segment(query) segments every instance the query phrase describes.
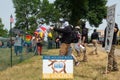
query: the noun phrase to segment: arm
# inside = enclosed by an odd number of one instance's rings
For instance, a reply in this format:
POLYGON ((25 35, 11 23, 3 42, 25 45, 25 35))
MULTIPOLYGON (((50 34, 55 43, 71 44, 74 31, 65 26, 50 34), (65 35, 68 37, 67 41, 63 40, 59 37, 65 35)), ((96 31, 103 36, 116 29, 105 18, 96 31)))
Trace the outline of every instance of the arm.
POLYGON ((84 43, 86 38, 87 37, 83 36, 82 43, 84 43))
POLYGON ((58 28, 53 28, 53 30, 61 33, 70 33, 71 32, 71 28, 70 30, 69 26, 66 27, 62 29, 58 28))
POLYGON ((106 36, 106 32, 107 26, 104 31, 104 39, 102 45, 102 47, 105 47, 105 42, 106 36))
POLYGON ((114 32, 118 32, 119 31, 118 27, 114 27, 114 32))

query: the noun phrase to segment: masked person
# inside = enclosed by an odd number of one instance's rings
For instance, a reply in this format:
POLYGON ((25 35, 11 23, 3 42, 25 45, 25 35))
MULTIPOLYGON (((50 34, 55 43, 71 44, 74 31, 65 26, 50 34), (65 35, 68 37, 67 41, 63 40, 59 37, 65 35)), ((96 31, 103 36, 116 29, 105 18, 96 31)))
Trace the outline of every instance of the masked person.
MULTIPOLYGON (((117 34, 119 30, 118 26, 115 22, 113 37, 112 44, 109 54, 108 52, 108 60, 107 71, 106 71, 102 73, 106 73, 106 74, 112 71, 119 71, 118 66, 114 52, 115 50, 115 46, 117 42, 117 34)), ((105 30, 104 35, 104 39, 103 46, 101 47, 105 47, 106 31, 106 27, 105 30)))
POLYGON ((66 56, 68 52, 68 48, 70 47, 71 39, 70 40, 71 36, 72 28, 69 24, 68 21, 64 21, 63 19, 62 23, 62 27, 58 28, 54 27, 51 27, 49 28, 60 33, 62 33, 61 42, 60 48, 59 55, 64 56, 66 56))
POLYGON ((81 40, 82 44, 85 48, 85 50, 83 52, 83 61, 86 62, 87 60, 86 47, 86 46, 88 42, 88 30, 85 25, 85 23, 83 23, 82 26, 82 36, 81 40))

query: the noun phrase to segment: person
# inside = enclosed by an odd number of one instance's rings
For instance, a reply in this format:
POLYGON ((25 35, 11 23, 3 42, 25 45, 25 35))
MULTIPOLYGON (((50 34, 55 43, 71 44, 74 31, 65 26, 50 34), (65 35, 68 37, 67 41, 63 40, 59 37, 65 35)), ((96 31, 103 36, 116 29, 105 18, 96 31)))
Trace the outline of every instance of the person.
POLYGON ((85 49, 81 43, 81 37, 80 30, 80 26, 76 26, 75 29, 76 34, 77 32, 78 39, 76 43, 74 43, 74 48, 77 53, 78 58, 79 57, 82 49, 83 52, 85 49))
POLYGON ((0 41, 0 47, 2 47, 2 41, 0 41))
POLYGON ((32 43, 32 50, 35 54, 36 52, 36 41, 37 43, 36 38, 37 37, 33 36, 31 41, 32 43))
POLYGON ((23 46, 23 42, 24 42, 22 38, 21 37, 22 35, 20 33, 16 36, 14 44, 14 50, 17 57, 18 54, 22 55, 22 52, 23 48, 22 50, 23 46))
POLYGON ((34 34, 34 38, 35 36, 34 41, 34 56, 37 55, 38 55, 37 44, 37 38, 39 34, 40 33, 35 31, 34 34))
POLYGON ((88 42, 88 30, 85 25, 85 23, 83 23, 82 26, 82 39, 81 37, 82 41, 81 39, 82 44, 85 48, 85 50, 83 52, 83 62, 86 62, 87 60, 86 47, 86 46, 88 42))
POLYGON ((60 47, 60 39, 59 34, 57 37, 56 35, 55 41, 56 45, 56 49, 60 47))
POLYGON ((72 45, 70 43, 70 46, 68 48, 68 52, 66 56, 72 56, 75 64, 73 65, 78 66, 80 62, 77 60, 76 56, 72 53, 73 49, 72 45))
MULTIPOLYGON (((109 53, 108 54, 108 60, 107 71, 103 72, 104 73, 108 73, 112 71, 119 71, 118 66, 114 52, 115 50, 115 46, 117 42, 117 34, 119 30, 117 23, 115 23, 113 36, 112 45, 109 53)), ((106 29, 105 27, 104 36, 104 41, 102 47, 106 47, 105 46, 106 32, 106 29)))
POLYGON ((50 32, 48 32, 48 37, 47 35, 48 43, 48 49, 52 49, 53 47, 53 40, 52 33, 50 32))
POLYGON ((97 31, 96 30, 95 28, 93 32, 91 35, 91 40, 93 44, 94 47, 93 52, 92 50, 90 54, 93 54, 95 52, 96 55, 98 55, 97 48, 98 44, 97 44, 99 39, 99 35, 97 31))
POLYGON ((68 48, 70 47, 71 39, 71 35, 72 29, 68 22, 69 21, 63 21, 62 27, 61 28, 51 27, 50 28, 51 30, 58 31, 56 32, 62 33, 61 42, 59 54, 61 56, 66 56, 68 52, 68 48))
POLYGON ((38 34, 37 39, 37 51, 38 55, 42 55, 42 39, 38 34))

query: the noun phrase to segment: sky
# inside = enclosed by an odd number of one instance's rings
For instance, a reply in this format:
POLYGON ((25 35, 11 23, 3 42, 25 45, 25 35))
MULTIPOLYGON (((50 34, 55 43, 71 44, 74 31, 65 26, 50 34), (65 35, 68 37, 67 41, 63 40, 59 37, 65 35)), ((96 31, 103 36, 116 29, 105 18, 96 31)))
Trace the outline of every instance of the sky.
MULTIPOLYGON (((15 17, 15 10, 13 5, 12 0, 0 0, 0 18, 2 18, 2 23, 3 23, 5 28, 9 30, 10 28, 10 16, 12 13, 14 19, 15 17)), ((116 11, 115 20, 119 27, 120 30, 120 0, 108 0, 107 5, 108 6, 112 6, 110 5, 116 4, 116 11)), ((104 19, 102 24, 100 24, 99 28, 96 29, 99 29, 104 30, 104 29, 106 26, 106 22, 104 19)), ((87 22, 87 25, 86 26, 91 29, 91 31, 95 28, 91 27, 90 26, 87 22)), ((56 1, 54 0, 48 0, 51 2, 56 1)), ((12 26, 14 26, 15 22, 15 19, 14 22, 12 26)))

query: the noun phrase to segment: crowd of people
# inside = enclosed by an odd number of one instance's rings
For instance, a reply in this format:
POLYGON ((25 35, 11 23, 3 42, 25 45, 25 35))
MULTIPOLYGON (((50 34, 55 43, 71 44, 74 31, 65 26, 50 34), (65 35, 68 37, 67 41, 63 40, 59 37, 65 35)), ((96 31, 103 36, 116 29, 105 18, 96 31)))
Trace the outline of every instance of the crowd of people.
MULTIPOLYGON (((85 62, 89 61, 88 60, 87 51, 86 46, 87 48, 88 38, 88 27, 87 29, 85 23, 81 25, 74 26, 74 27, 67 21, 63 19, 60 19, 60 22, 61 26, 57 27, 56 27, 53 25, 50 26, 47 38, 48 44, 48 49, 52 49, 53 44, 53 40, 56 46, 56 47, 54 48, 59 49, 59 56, 72 56, 74 60, 75 66, 78 66, 80 62, 77 59, 75 55, 74 53, 73 55, 73 48, 76 52, 78 57, 80 57, 82 52, 83 57, 82 61, 85 62), (54 39, 53 36, 51 33, 51 31, 53 31, 57 32, 57 34, 54 39), (73 39, 74 36, 74 41, 73 39)), ((23 50, 23 46, 26 46, 26 53, 28 53, 30 52, 30 48, 34 53, 34 55, 43 55, 42 50, 44 39, 45 38, 38 33, 39 32, 34 32, 32 36, 31 35, 27 35, 26 34, 27 38, 23 40, 22 36, 23 35, 19 33, 15 38, 14 43, 14 51, 16 55, 21 55, 23 50)), ((108 73, 112 71, 118 71, 117 62, 115 58, 114 52, 115 48, 116 41, 118 29, 118 25, 116 24, 115 23, 113 38, 112 46, 110 51, 108 55, 108 61, 107 72, 105 73, 108 73)), ((93 33, 91 35, 91 41, 93 45, 93 49, 90 53, 90 54, 94 54, 94 51, 97 56, 99 54, 97 46, 98 48, 99 35, 96 29, 94 29, 93 33)), ((103 47, 105 46, 106 30, 105 28, 104 37, 103 47)), ((0 43, 0 47, 2 45, 1 41, 0 43)))
MULTIPOLYGON (((83 52, 83 60, 81 60, 85 62, 88 61, 86 50, 86 46, 88 42, 88 29, 87 29, 85 24, 82 24, 81 27, 80 26, 77 26, 73 28, 73 26, 71 26, 68 22, 63 20, 61 23, 62 23, 62 26, 59 28, 54 27, 50 27, 50 29, 55 31, 59 33, 62 33, 61 43, 59 53, 60 56, 65 56, 69 55, 73 56, 74 62, 75 60, 75 65, 78 65, 79 63, 73 53, 72 54, 72 49, 73 49, 71 45, 73 43, 74 43, 74 48, 76 51, 78 56, 80 56, 81 52, 80 54, 81 49, 83 52), (71 35, 74 30, 78 33, 79 39, 77 42, 73 42, 71 40, 71 35), (80 29, 81 28, 81 32, 80 34, 80 29)), ((108 60, 107 69, 102 73, 106 73, 106 74, 112 71, 119 71, 117 64, 116 58, 114 54, 115 48, 116 42, 117 44, 117 32, 119 31, 118 26, 115 22, 114 32, 113 35, 112 46, 109 53, 108 54, 108 60)), ((94 54, 94 51, 97 56, 98 54, 98 50, 97 46, 98 48, 99 35, 96 29, 94 29, 94 31, 91 35, 91 41, 93 44, 94 48, 92 52, 90 53, 93 54, 94 54)), ((103 44, 105 44, 106 32, 106 28, 104 34, 104 40, 103 44)))

